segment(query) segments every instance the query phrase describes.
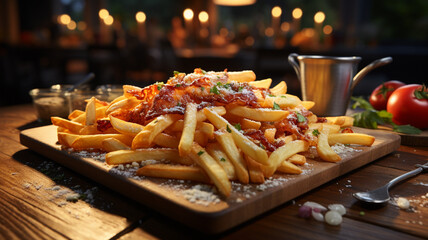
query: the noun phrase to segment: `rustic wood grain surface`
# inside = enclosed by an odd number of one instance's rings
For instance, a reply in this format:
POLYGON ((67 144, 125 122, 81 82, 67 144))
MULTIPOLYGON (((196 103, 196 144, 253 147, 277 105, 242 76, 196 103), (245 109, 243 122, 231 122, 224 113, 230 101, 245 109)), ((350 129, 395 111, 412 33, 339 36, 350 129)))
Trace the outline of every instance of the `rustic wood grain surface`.
POLYGON ((28 149, 19 143, 19 131, 38 126, 32 105, 0 107, 0 239, 215 239, 219 238, 228 239, 410 239, 427 239, 428 232, 428 174, 421 174, 391 189, 391 195, 395 197, 402 196, 411 200, 412 211, 402 210, 390 203, 380 208, 374 208, 360 204, 352 197, 352 193, 375 188, 384 184, 391 179, 414 168, 415 164, 428 162, 428 147, 415 147, 401 146, 399 150, 327 183, 254 219, 244 223, 226 232, 215 235, 207 235, 182 225, 162 215, 115 192, 28 149), (332 226, 310 219, 302 219, 297 216, 299 206, 307 201, 314 201, 326 205, 340 202, 348 209, 341 226, 332 226), (74 193, 80 193, 83 198, 71 203, 66 199, 74 193))

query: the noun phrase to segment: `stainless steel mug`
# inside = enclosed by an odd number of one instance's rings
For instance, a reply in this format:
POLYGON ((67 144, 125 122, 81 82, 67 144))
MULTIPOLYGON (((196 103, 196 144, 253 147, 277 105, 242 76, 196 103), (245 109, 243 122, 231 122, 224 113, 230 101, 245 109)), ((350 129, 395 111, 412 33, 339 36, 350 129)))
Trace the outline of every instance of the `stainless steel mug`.
POLYGON ((288 60, 293 67, 301 84, 302 98, 305 101, 315 101, 315 106, 310 110, 318 116, 336 116, 345 115, 349 101, 354 88, 367 73, 376 68, 392 62, 392 57, 387 57, 376 60, 357 73, 358 64, 361 60, 361 57, 351 56, 353 57, 337 57, 309 55, 300 55, 293 53, 289 55, 288 60))

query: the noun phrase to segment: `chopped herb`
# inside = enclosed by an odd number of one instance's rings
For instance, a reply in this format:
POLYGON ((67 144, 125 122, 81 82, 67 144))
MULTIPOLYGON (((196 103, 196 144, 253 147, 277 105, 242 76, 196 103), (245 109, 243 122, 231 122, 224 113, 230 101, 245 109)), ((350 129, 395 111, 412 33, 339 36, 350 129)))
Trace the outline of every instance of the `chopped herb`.
POLYGON ((181 84, 176 84, 175 87, 181 87, 181 84))
POLYGON ((220 76, 217 75, 217 79, 220 79, 220 76))
POLYGON ((243 88, 241 85, 238 89, 238 92, 242 92, 243 88))
POLYGON ((275 110, 281 110, 280 106, 275 102, 274 101, 272 109, 275 110))
POLYGON ((238 123, 234 125, 235 128, 240 131, 241 129, 242 131, 241 125, 242 124, 238 123))
POLYGON ((203 152, 205 151, 200 151, 197 153, 199 157, 200 156, 205 153, 203 152))
POLYGON ((350 147, 350 144, 344 144, 344 146, 350 147))
POLYGON ((272 94, 268 94, 269 97, 276 97, 276 96, 272 94))
POLYGON ((314 136, 318 136, 320 133, 318 129, 314 129, 312 132, 312 133, 314 136))
POLYGON ((227 83, 222 86, 227 89, 231 87, 231 84, 229 83, 227 83))
POLYGON ((220 87, 224 86, 223 85, 221 82, 217 82, 216 85, 220 87))
POLYGON ((175 71, 173 72, 174 76, 175 76, 181 73, 179 71, 175 71))
POLYGON ((179 102, 177 102, 177 106, 181 106, 181 103, 179 102))
POLYGON ((157 85, 157 89, 160 90, 161 90, 164 84, 163 82, 157 82, 156 85, 157 85))
POLYGON ((306 118, 301 114, 296 112, 296 114, 298 122, 305 122, 306 120, 306 118))
POLYGON ((210 89, 210 92, 215 94, 217 95, 221 94, 220 93, 217 88, 218 87, 214 86, 210 89))
POLYGON ((231 133, 231 128, 230 130, 229 126, 228 124, 226 128, 227 132, 231 133))
POLYGON ((201 72, 205 75, 207 72, 205 70, 201 69, 201 72))
POLYGON ((284 95, 282 95, 281 98, 288 98, 284 95))
POLYGON ((259 143, 259 146, 263 149, 265 150, 266 149, 264 145, 261 143, 259 143))
POLYGON ((220 160, 220 161, 225 162, 226 160, 226 159, 222 157, 220 160))
POLYGON ((202 92, 203 91, 206 89, 202 86, 200 87, 202 92))

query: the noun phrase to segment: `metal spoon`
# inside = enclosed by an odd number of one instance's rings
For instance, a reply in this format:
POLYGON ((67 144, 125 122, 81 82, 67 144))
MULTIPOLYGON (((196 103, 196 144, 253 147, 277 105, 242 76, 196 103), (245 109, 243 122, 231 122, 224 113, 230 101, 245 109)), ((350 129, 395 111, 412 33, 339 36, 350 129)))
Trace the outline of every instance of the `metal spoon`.
POLYGON ((416 169, 406 173, 393 179, 385 185, 377 189, 371 191, 354 193, 353 196, 359 200, 364 202, 371 203, 379 204, 388 202, 390 200, 389 189, 389 188, 398 183, 402 181, 411 177, 415 176, 424 171, 428 171, 428 163, 427 163, 423 165, 418 164, 414 165, 419 168, 416 168, 416 169))

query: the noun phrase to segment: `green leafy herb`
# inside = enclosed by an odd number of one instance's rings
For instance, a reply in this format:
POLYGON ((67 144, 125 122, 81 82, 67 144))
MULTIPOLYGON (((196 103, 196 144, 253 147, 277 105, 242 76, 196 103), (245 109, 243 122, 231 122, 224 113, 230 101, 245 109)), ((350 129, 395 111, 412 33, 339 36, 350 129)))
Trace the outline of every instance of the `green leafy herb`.
POLYGON ((176 84, 175 87, 181 87, 181 84, 176 84))
POLYGON ((280 106, 275 102, 274 101, 272 109, 275 110, 281 110, 280 106))
POLYGON ((242 131, 241 125, 242 124, 238 123, 234 125, 235 128, 240 131, 241 129, 242 131))
POLYGON ((216 85, 220 87, 224 86, 223 85, 221 82, 217 82, 216 85))
POLYGON ((268 94, 269 97, 274 97, 276 96, 272 94, 268 94))
POLYGON ((181 73, 178 71, 173 71, 174 76, 178 75, 179 74, 181 73))
POLYGON ((284 95, 282 95, 281 98, 288 98, 284 95))
POLYGON ((220 161, 225 162, 226 160, 226 159, 222 157, 220 160, 220 161))
POLYGON ((181 103, 179 102, 177 102, 177 106, 181 106, 181 103))
POLYGON ((201 69, 201 72, 205 75, 207 72, 205 70, 201 69))
POLYGON ((200 87, 202 92, 203 91, 206 89, 202 86, 200 87))
POLYGON ((318 136, 320 133, 318 129, 314 129, 312 132, 312 133, 314 136, 318 136))
POLYGON ((224 88, 229 89, 231 86, 231 84, 229 83, 227 83, 223 85, 224 88))
POLYGON ((421 100, 422 99, 428 99, 428 94, 427 89, 425 85, 426 84, 424 84, 421 89, 422 90, 416 90, 415 89, 414 94, 416 98, 421 100))
POLYGON ((265 150, 267 148, 261 143, 259 143, 259 146, 263 149, 265 150))
POLYGON ((163 82, 156 82, 157 88, 159 90, 161 90, 164 84, 163 82))
POLYGON ((217 79, 220 79, 220 76, 217 76, 217 79))
POLYGON ((227 132, 231 133, 231 128, 230 130, 229 126, 228 124, 226 128, 227 132))
POLYGON ((351 97, 356 102, 352 106, 353 110, 358 107, 364 109, 364 111, 353 114, 354 121, 353 125, 356 126, 366 128, 374 129, 378 128, 378 124, 389 124, 393 126, 393 131, 401 133, 410 134, 420 134, 421 130, 417 128, 410 125, 399 125, 395 124, 392 120, 393 115, 385 110, 377 111, 371 106, 371 104, 362 97, 351 97))
POLYGON ((205 151, 200 151, 197 153, 199 157, 200 156, 205 153, 203 152, 205 151))
POLYGON ((215 93, 213 94, 219 95, 220 93, 217 87, 215 86, 213 86, 210 90, 211 93, 215 93))
POLYGON ((305 122, 306 120, 306 118, 301 114, 297 112, 296 111, 297 121, 300 122, 305 122))
POLYGON ((238 89, 238 92, 242 92, 243 88, 241 85, 238 89))

